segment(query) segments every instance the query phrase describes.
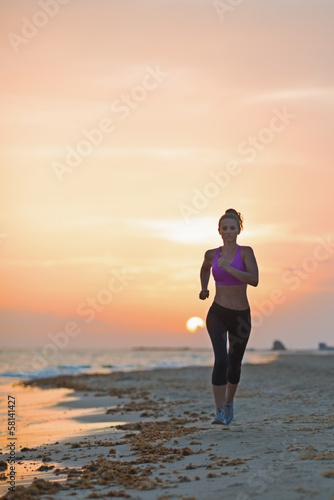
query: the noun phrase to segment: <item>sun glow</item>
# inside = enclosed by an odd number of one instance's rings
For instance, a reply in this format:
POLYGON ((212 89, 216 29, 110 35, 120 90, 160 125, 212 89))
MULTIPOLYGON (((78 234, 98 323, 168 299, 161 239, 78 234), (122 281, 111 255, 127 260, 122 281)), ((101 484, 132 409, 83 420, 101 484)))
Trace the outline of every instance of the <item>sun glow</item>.
POLYGON ((189 318, 186 324, 187 330, 192 333, 195 333, 198 327, 204 327, 205 325, 204 321, 201 318, 197 317, 193 317, 189 318))

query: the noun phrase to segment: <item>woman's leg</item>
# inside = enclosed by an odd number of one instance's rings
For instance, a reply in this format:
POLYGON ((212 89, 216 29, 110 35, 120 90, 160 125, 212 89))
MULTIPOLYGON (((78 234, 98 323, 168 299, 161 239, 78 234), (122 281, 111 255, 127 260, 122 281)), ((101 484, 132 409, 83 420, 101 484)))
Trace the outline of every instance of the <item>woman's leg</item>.
POLYGON ((251 323, 250 310, 238 311, 233 322, 233 326, 229 330, 228 375, 228 379, 226 395, 226 403, 230 404, 232 403, 240 380, 241 370, 241 365, 245 350, 249 339, 251 328, 251 323))
POLYGON ((234 417, 234 413, 233 402, 237 389, 240 378, 241 370, 241 363, 249 337, 251 328, 250 311, 246 310, 244 311, 234 311, 233 317, 229 323, 229 330, 228 379, 226 394, 226 400, 224 408, 224 416, 223 423, 230 424, 234 417))
POLYGON ((227 385, 226 384, 221 386, 213 385, 212 386, 213 392, 216 408, 216 410, 223 409, 225 404, 225 399, 226 389, 227 385))
POLYGON ((229 382, 227 384, 226 393, 225 403, 229 404, 233 403, 234 397, 238 387, 238 384, 233 384, 229 382))
POLYGON ((207 329, 212 343, 215 359, 212 374, 212 385, 214 398, 217 410, 224 408, 227 379, 228 356, 226 344, 227 340, 227 329, 219 313, 219 304, 217 308, 214 304, 209 310, 206 321, 207 329))

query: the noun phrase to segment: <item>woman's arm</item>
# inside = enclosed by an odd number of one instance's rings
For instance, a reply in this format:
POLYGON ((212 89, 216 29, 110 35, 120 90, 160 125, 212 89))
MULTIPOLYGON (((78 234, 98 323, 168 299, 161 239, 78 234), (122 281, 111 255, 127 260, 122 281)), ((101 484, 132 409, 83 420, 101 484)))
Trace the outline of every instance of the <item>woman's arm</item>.
POLYGON ((258 268, 254 253, 251 247, 241 247, 242 259, 246 267, 247 271, 242 271, 235 268, 226 263, 225 259, 221 258, 218 259, 218 265, 223 269, 228 272, 235 277, 246 284, 256 287, 259 282, 259 275, 258 268))
POLYGON ((205 252, 205 254, 203 264, 202 264, 200 272, 201 292, 200 291, 199 298, 203 300, 204 300, 209 297, 209 290, 207 289, 209 281, 212 264, 213 258, 212 254, 213 250, 209 250, 205 252))

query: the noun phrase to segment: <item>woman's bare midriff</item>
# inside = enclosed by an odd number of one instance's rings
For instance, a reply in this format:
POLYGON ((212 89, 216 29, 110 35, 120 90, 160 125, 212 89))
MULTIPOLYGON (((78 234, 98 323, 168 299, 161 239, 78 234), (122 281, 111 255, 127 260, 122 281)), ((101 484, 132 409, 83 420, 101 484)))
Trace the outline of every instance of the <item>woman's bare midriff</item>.
POLYGON ((225 286, 216 285, 216 293, 214 299, 215 302, 222 306, 230 309, 239 310, 244 310, 249 308, 249 303, 247 297, 247 285, 225 286))

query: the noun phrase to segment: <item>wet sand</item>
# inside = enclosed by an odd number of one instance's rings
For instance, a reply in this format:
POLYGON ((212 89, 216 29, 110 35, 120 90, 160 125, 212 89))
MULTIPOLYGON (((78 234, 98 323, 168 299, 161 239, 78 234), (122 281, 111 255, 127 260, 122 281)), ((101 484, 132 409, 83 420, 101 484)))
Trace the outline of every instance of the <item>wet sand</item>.
MULTIPOLYGON (((211 368, 186 368, 96 375, 62 376, 31 382, 42 388, 64 388, 68 390, 53 412, 66 411, 66 418, 60 425, 57 438, 55 433, 46 444, 34 444, 32 433, 31 445, 18 449, 16 459, 21 468, 16 480, 16 493, 0 498, 55 498, 109 498, 113 497, 152 500, 181 499, 212 500, 226 497, 235 500, 334 499, 334 454, 333 445, 334 411, 333 383, 334 377, 334 354, 320 356, 283 354, 270 364, 243 365, 242 378, 235 401, 235 418, 229 426, 214 426, 210 423, 214 415, 214 407, 210 384, 211 368), (73 433, 63 439, 65 420, 75 424, 73 433)), ((2 481, 2 492, 7 491, 2 481)))

